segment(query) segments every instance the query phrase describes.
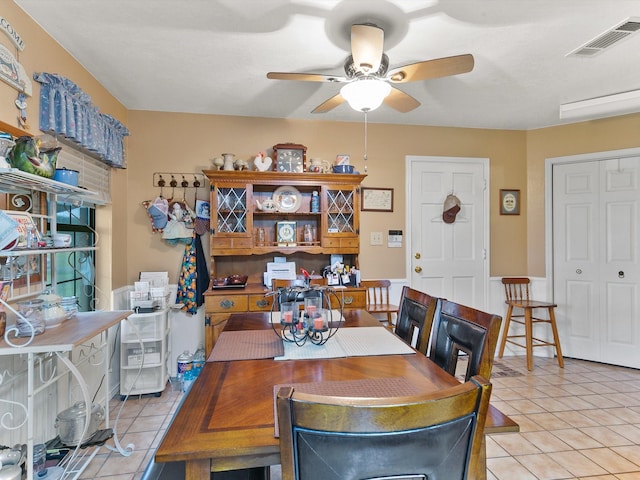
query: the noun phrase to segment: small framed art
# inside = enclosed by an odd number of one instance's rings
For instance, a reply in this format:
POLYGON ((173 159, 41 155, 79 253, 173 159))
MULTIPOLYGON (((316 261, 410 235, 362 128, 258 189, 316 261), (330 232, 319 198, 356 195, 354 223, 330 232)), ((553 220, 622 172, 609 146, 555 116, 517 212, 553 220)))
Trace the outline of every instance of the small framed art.
POLYGON ((364 211, 393 212, 393 188, 375 188, 361 187, 361 210, 364 211))
POLYGON ((500 189, 500 215, 520 215, 520 190, 510 189, 500 189))

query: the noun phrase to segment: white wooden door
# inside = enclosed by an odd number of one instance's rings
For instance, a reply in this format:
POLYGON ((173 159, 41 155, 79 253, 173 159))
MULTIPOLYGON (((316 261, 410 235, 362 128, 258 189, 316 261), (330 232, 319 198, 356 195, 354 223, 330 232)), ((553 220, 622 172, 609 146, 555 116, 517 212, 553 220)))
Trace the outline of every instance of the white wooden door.
POLYGON ((553 170, 554 284, 554 297, 558 307, 558 319, 562 349, 566 356, 631 367, 640 368, 640 324, 638 304, 638 290, 640 282, 639 240, 640 228, 639 189, 640 157, 627 157, 578 163, 554 165, 553 170))
POLYGON ((412 288, 483 310, 487 304, 488 250, 487 173, 488 165, 487 159, 438 157, 408 157, 408 212, 411 227, 408 237, 408 271, 412 288), (455 194, 461 202, 461 208, 454 223, 446 224, 442 218, 444 200, 449 193, 455 194))

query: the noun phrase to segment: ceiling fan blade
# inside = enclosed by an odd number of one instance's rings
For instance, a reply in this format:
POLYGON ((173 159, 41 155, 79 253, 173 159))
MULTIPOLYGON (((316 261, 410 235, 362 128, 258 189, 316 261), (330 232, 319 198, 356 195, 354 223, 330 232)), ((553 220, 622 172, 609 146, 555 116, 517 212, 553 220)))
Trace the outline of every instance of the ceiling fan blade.
POLYGON ((384 30, 374 25, 362 25, 354 24, 351 29, 351 47, 354 67, 359 71, 366 74, 377 72, 380 67, 383 52, 384 36, 384 30))
POLYGON ((474 66, 474 57, 469 54, 455 56, 447 57, 419 62, 390 70, 387 75, 387 79, 394 83, 404 83, 414 81, 424 80, 470 72, 474 66))
POLYGON ((321 74, 305 73, 296 73, 274 72, 267 73, 267 78, 271 79, 286 80, 308 81, 315 82, 331 82, 335 83, 344 82, 347 80, 346 77, 326 75, 321 74))
POLYGON ((314 109, 311 113, 325 113, 337 107, 342 104, 345 100, 340 93, 338 93, 314 109))
POLYGON ((390 107, 402 113, 406 113, 420 106, 420 102, 413 97, 398 89, 394 87, 392 87, 390 94, 385 98, 384 103, 390 107))

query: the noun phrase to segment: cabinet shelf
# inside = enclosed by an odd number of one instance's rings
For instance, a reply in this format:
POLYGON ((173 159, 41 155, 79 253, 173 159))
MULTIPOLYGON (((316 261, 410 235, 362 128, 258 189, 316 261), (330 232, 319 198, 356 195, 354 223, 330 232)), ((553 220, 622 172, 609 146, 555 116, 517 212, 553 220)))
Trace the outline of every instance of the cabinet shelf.
POLYGON ((97 195, 97 193, 40 176, 24 172, 18 169, 12 168, 0 168, 0 190, 11 193, 15 192, 36 191, 57 194, 70 195, 74 194, 85 195, 97 195))
POLYGON ((45 254, 52 253, 77 252, 88 251, 93 251, 97 250, 97 247, 52 247, 50 248, 27 249, 23 248, 17 249, 12 250, 0 251, 0 257, 14 257, 45 254))

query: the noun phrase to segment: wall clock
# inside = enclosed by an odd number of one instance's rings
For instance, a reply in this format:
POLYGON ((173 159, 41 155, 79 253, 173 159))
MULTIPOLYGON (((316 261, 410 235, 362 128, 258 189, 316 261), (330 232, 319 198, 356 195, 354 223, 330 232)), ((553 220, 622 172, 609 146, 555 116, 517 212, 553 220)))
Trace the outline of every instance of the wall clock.
POLYGON ((279 246, 295 246, 296 242, 296 222, 292 221, 279 221, 276 225, 276 235, 279 246))
POLYGON ((278 144, 273 146, 274 156, 274 170, 280 172, 302 173, 306 171, 306 153, 307 147, 299 144, 285 143, 287 144, 278 144))

